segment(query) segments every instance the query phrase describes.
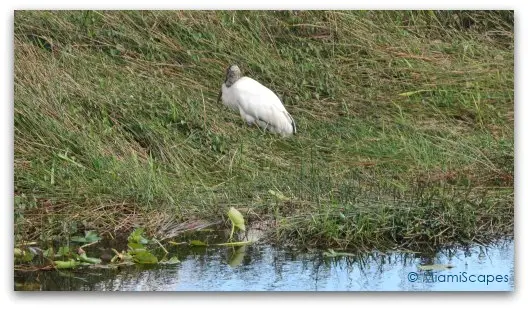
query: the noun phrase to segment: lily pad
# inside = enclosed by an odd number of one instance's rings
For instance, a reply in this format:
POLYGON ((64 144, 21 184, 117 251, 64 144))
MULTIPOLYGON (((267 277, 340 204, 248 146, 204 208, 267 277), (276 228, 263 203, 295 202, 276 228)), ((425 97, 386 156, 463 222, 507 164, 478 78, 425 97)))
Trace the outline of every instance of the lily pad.
POLYGON ((84 254, 79 255, 79 259, 83 262, 85 262, 91 264, 99 264, 101 263, 101 259, 97 258, 87 257, 86 253, 82 253, 84 254))
POLYGON ((55 265, 57 269, 70 269, 74 268, 79 265, 79 262, 76 261, 72 259, 71 259, 67 261, 54 261, 55 265))
POLYGON ((151 253, 147 251, 142 251, 133 254, 133 261, 139 264, 154 264, 158 263, 158 260, 156 256, 155 256, 151 253))

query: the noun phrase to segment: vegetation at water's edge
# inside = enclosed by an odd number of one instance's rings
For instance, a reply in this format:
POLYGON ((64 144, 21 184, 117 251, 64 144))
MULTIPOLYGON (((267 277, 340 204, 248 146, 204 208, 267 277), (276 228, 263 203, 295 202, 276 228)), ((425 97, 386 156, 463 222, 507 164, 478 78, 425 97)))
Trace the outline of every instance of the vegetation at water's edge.
POLYGON ((247 218, 248 227, 266 221, 270 240, 313 246, 352 248, 433 245, 462 241, 484 241, 502 235, 513 235, 513 100, 514 96, 513 11, 438 12, 434 11, 107 11, 16 11, 15 15, 14 186, 15 242, 68 238, 95 229, 104 238, 142 225, 150 235, 166 238, 203 221, 227 220, 226 211, 233 205, 247 218), (245 125, 239 116, 215 101, 227 66, 236 62, 245 73, 277 92, 296 121, 299 134, 287 140, 245 125))
MULTIPOLYGON (((147 264, 176 264, 180 262, 177 256, 167 250, 163 244, 155 237, 151 239, 145 237, 143 228, 135 228, 126 239, 113 239, 114 241, 103 240, 95 231, 85 231, 84 236, 71 236, 66 243, 51 242, 43 243, 44 247, 39 246, 38 242, 28 242, 18 243, 14 249, 15 265, 15 270, 25 272, 30 271, 57 270, 81 268, 96 268, 117 269, 124 266, 147 264), (93 257, 98 254, 101 258, 93 257), (121 247, 121 251, 114 247, 121 247)), ((227 214, 233 228, 229 238, 229 242, 219 242, 221 234, 212 229, 202 229, 201 232, 208 232, 210 237, 201 236, 195 231, 186 234, 182 233, 177 241, 171 241, 165 242, 172 247, 183 245, 192 248, 202 248, 210 246, 220 246, 233 248, 234 255, 230 258, 229 264, 233 266, 241 262, 245 246, 253 243, 253 241, 233 241, 238 235, 234 233, 234 229, 245 230, 244 217, 232 206, 227 214)), ((339 253, 332 252, 336 257, 339 253)))

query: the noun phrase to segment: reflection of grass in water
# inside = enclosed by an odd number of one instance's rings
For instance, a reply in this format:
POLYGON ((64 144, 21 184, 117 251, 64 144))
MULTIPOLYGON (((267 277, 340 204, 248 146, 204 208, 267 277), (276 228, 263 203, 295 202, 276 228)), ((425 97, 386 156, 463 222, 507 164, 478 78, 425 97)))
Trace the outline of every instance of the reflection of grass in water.
MULTIPOLYGON (((292 248, 269 247, 256 245, 236 248, 218 248, 201 253, 191 252, 181 254, 181 262, 191 261, 196 268, 188 269, 193 273, 207 278, 209 274, 217 274, 221 271, 215 267, 225 268, 225 263, 230 263, 232 267, 245 266, 237 271, 241 273, 263 272, 264 271, 279 274, 291 271, 292 265, 301 263, 303 271, 296 274, 302 276, 308 276, 314 280, 322 281, 325 277, 338 272, 350 273, 356 270, 361 273, 361 278, 355 276, 353 281, 358 282, 362 278, 370 281, 379 278, 390 281, 395 279, 391 276, 383 275, 391 269, 409 269, 418 272, 420 265, 428 265, 438 263, 451 263, 450 257, 454 262, 455 268, 451 271, 456 273, 464 270, 459 267, 464 264, 464 260, 469 258, 473 260, 479 256, 480 246, 453 246, 436 249, 425 252, 354 252, 353 256, 331 257, 326 257, 319 251, 296 250, 292 248), (219 256, 222 261, 211 267, 211 260, 218 260, 219 256), (269 260, 275 261, 270 265, 269 260), (272 266, 271 270, 265 267, 272 266)), ((161 289, 165 284, 170 284, 171 280, 138 280, 138 278, 152 278, 153 274, 144 271, 161 269, 156 276, 174 278, 173 274, 164 266, 151 265, 144 267, 125 267, 118 270, 94 270, 86 272, 62 272, 62 276, 57 272, 15 272, 15 289, 20 290, 26 290, 39 288, 58 290, 78 290, 82 287, 87 288, 96 284, 100 287, 115 290, 132 286, 137 287, 134 283, 144 284, 149 281, 161 289)), ((513 266, 513 243, 509 240, 502 240, 483 249, 486 253, 482 267, 497 269, 497 263, 501 261, 510 261, 513 266)), ((225 278, 219 275, 216 283, 225 284, 225 278)), ((314 288, 311 284, 306 288, 314 288)))
POLYGON ((347 248, 369 246, 483 240, 493 235, 513 233, 513 12, 504 12, 309 12, 162 12, 20 12, 15 15, 15 231, 19 239, 47 239, 54 235, 68 236, 82 229, 95 229, 104 237, 140 224, 150 232, 168 230, 184 223, 192 230, 192 220, 218 220, 230 206, 250 209, 253 219, 277 222, 274 235, 280 241, 347 248), (287 140, 244 126, 237 115, 215 102, 227 65, 236 62, 249 75, 276 91, 297 122, 299 134, 287 140))
POLYGON ((434 248, 430 246, 420 248, 419 251, 374 251, 362 252, 354 251, 353 256, 324 257, 324 253, 321 259, 315 260, 313 271, 315 273, 324 270, 328 271, 333 267, 340 265, 347 265, 346 269, 350 271, 357 269, 365 278, 372 278, 384 275, 382 274, 392 267, 401 268, 409 267, 421 275, 425 273, 432 274, 445 270, 452 269, 451 274, 463 271, 460 267, 464 260, 477 257, 490 263, 483 267, 490 268, 495 268, 494 263, 508 261, 513 267, 513 239, 506 237, 490 242, 486 246, 474 245, 457 245, 443 246, 434 248), (481 257, 483 251, 485 252, 483 257, 481 257))

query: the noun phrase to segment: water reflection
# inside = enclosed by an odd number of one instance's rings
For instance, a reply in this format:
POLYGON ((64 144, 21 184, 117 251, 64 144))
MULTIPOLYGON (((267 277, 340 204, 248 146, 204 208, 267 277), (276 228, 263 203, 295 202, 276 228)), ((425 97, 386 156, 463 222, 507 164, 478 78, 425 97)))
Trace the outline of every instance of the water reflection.
POLYGON ((133 267, 115 271, 94 271, 60 274, 56 272, 40 273, 37 279, 36 274, 15 274, 15 289, 73 290, 122 291, 480 291, 511 291, 514 286, 514 247, 512 241, 504 241, 490 247, 476 246, 454 249, 445 249, 435 253, 386 253, 377 252, 349 257, 332 258, 324 257, 321 251, 306 252, 264 245, 254 245, 235 249, 231 248, 209 247, 196 251, 178 252, 178 257, 182 262, 178 265, 149 267, 133 267), (449 265, 453 267, 424 271, 419 266, 432 264, 449 265))

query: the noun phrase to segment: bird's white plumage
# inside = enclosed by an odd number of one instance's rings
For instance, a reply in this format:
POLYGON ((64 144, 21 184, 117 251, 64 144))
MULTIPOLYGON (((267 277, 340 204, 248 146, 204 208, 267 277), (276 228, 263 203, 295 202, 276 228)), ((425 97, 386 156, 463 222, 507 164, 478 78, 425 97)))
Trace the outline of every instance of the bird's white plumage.
POLYGON ((229 86, 224 83, 222 89, 221 99, 226 106, 238 111, 243 119, 249 124, 255 123, 261 127, 274 133, 278 133, 284 136, 294 134, 296 130, 294 121, 290 114, 286 110, 278 96, 272 91, 252 78, 246 77, 240 77, 229 86))

